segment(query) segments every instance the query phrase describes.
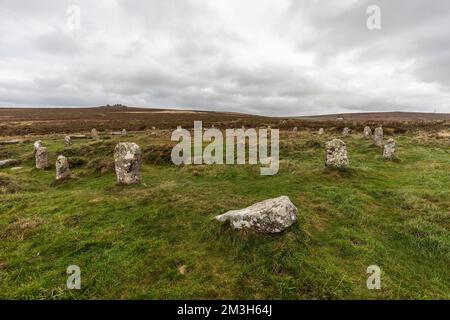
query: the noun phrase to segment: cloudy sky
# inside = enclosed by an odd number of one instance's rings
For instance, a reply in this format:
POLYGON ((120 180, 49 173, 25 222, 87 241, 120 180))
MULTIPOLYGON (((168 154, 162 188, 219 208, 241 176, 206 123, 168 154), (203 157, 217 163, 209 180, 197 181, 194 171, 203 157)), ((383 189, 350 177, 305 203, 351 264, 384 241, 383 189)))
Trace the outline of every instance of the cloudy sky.
POLYGON ((39 0, 0 0, 0 106, 91 106, 120 103, 132 106, 249 112, 266 115, 297 115, 368 111, 393 111, 450 112, 450 0, 341 0, 337 1, 317 0, 163 0, 39 0), (378 5, 381 10, 381 30, 368 30, 366 23, 369 16, 366 11, 369 5, 378 5), (74 29, 74 13, 67 10, 71 4, 80 8, 80 29, 74 29))

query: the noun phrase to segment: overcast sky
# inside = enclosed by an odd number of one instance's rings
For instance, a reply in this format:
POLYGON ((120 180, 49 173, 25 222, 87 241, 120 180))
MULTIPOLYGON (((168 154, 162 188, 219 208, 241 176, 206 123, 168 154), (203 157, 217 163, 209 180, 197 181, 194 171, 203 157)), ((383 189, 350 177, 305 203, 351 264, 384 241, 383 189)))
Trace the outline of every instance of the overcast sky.
POLYGON ((369 111, 391 111, 450 112, 450 0, 338 0, 208 0, 198 1, 154 0, 69 0, 0 0, 0 106, 92 106, 120 103, 132 106, 235 111, 277 116, 369 111), (366 9, 373 3, 381 8, 381 30, 369 30, 366 25, 367 17, 366 9), (74 15, 66 13, 69 5, 77 5, 81 10, 80 28, 72 30, 66 21, 74 15))

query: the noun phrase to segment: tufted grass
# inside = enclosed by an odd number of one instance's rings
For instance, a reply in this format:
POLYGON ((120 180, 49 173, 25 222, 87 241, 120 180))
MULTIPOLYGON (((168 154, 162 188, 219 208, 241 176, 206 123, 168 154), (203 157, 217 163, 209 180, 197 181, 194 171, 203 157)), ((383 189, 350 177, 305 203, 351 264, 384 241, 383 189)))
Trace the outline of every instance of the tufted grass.
POLYGON ((43 142, 49 149, 53 166, 48 170, 33 170, 32 144, 0 146, 2 152, 20 159, 22 170, 0 169, 0 298, 5 299, 402 299, 450 299, 450 146, 441 139, 418 142, 413 134, 397 136, 398 157, 396 161, 383 161, 380 151, 356 134, 346 138, 351 168, 344 170, 324 170, 324 142, 333 135, 319 136, 305 132, 282 134, 279 174, 272 176, 259 176, 259 165, 174 166, 164 160, 171 145, 168 133, 153 136, 138 134, 127 137, 116 137, 96 143, 88 140, 75 140, 72 148, 64 150, 63 139, 48 136, 43 142), (260 235, 249 232, 236 232, 212 220, 215 215, 281 195, 288 195, 299 210, 299 222, 285 232, 277 235, 260 235), (117 185, 111 165, 113 147, 118 140, 138 142, 146 152, 142 172, 143 184, 126 187, 117 185), (54 163, 59 152, 73 160, 75 178, 63 183, 54 184, 54 163), (382 290, 366 289, 367 267, 374 264, 382 269, 382 290), (67 290, 66 285, 66 267, 74 264, 81 268, 81 290, 67 290), (178 271, 183 265, 184 275, 178 271))

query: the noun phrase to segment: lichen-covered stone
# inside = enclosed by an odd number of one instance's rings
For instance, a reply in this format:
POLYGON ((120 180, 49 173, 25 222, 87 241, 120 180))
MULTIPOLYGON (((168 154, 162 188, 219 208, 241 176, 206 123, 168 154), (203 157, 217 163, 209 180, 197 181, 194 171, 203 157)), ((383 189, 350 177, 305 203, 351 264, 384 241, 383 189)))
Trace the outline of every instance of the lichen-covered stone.
POLYGON ((372 131, 370 127, 368 126, 367 125, 364 129, 363 134, 365 139, 370 139, 372 136, 372 131))
POLYGON ((327 142, 326 145, 326 160, 325 165, 328 167, 335 167, 339 168, 348 167, 349 163, 347 152, 346 144, 342 140, 338 139, 334 139, 327 142))
POLYGON ((68 147, 72 145, 72 141, 70 136, 65 136, 64 139, 64 143, 65 147, 68 147))
POLYGON ((323 135, 324 133, 324 129, 322 128, 320 128, 318 132, 319 135, 323 135))
POLYGON ((40 169, 44 169, 48 168, 48 151, 46 147, 40 147, 36 150, 35 157, 35 164, 36 168, 40 169))
POLYGON ((395 158, 395 156, 396 144, 394 139, 390 138, 384 146, 383 155, 384 158, 387 159, 391 160, 395 158))
POLYGON ((374 145, 378 147, 382 147, 383 143, 383 131, 382 127, 378 127, 374 129, 373 140, 374 145))
POLYGON ((99 136, 98 132, 94 127, 91 131, 91 138, 94 140, 99 140, 99 136))
POLYGON ((282 196, 280 197, 266 200, 252 205, 246 208, 238 210, 232 210, 220 215, 216 216, 215 219, 221 222, 229 221, 231 225, 234 229, 250 229, 258 232, 267 233, 277 233, 281 232, 296 222, 298 211, 294 204, 290 200, 287 196, 282 196))
POLYGON ((36 152, 38 148, 42 147, 42 141, 40 140, 36 140, 38 141, 35 141, 33 145, 34 149, 34 152, 36 152))
POLYGON ((140 182, 140 171, 142 152, 140 147, 135 143, 124 142, 116 145, 114 152, 115 169, 118 183, 125 184, 132 184, 140 182))
POLYGON ((69 178, 71 175, 70 166, 69 168, 69 163, 66 157, 62 155, 59 155, 56 162, 56 180, 60 180, 69 178))
POLYGON ((351 130, 347 127, 345 127, 342 132, 342 134, 344 137, 349 135, 350 131, 351 130))

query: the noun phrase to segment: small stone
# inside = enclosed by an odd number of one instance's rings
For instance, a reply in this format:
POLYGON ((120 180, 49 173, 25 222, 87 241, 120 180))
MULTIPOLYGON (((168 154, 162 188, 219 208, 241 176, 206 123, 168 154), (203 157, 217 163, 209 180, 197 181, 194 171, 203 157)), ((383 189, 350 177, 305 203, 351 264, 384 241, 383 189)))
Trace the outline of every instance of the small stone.
POLYGON ((365 139, 370 139, 372 136, 372 131, 370 127, 368 126, 367 125, 364 129, 363 134, 365 139))
POLYGON ((378 147, 382 147, 383 143, 383 131, 382 127, 377 127, 374 131, 373 138, 372 136, 374 145, 378 147))
POLYGON ((141 149, 136 143, 123 142, 116 145, 114 152, 115 169, 118 183, 125 184, 132 184, 140 182, 140 174, 141 158, 142 154, 141 149))
POLYGON ((324 129, 322 128, 320 128, 318 132, 319 135, 323 135, 324 133, 324 129))
POLYGON ((91 138, 94 140, 99 140, 99 136, 98 132, 94 127, 91 131, 91 138))
POLYGON ((72 141, 70 136, 65 136, 64 139, 64 143, 65 147, 70 147, 72 145, 72 141))
POLYGON ((121 132, 122 135, 125 136, 127 135, 127 130, 125 129, 124 128, 121 132))
POLYGON ((44 169, 48 168, 48 151, 46 147, 41 147, 37 149, 35 155, 35 164, 36 168, 40 169, 44 169))
POLYGON ((66 157, 62 155, 59 155, 56 162, 56 180, 60 180, 68 178, 71 176, 71 172, 70 170, 69 163, 66 157))
POLYGON ((0 163, 0 168, 2 168, 17 164, 19 163, 19 161, 15 159, 4 159, 6 160, 1 160, 0 163))
POLYGON ((345 137, 349 135, 350 131, 351 130, 347 127, 345 127, 342 132, 342 135, 345 137))
POLYGON ((346 144, 342 140, 338 139, 334 139, 326 143, 326 161, 325 165, 328 167, 334 167, 339 168, 348 167, 349 161, 347 153, 346 144))
POLYGON ((35 141, 33 145, 34 149, 34 152, 36 152, 38 148, 42 147, 42 141, 40 140, 36 140, 38 141, 35 141))
POLYGON ((232 210, 220 215, 216 216, 215 219, 221 222, 229 221, 231 225, 234 229, 250 229, 258 232, 267 233, 278 233, 283 231, 297 221, 298 210, 286 195, 280 197, 266 200, 252 205, 246 208, 238 210, 232 210))
POLYGON ((390 138, 384 146, 383 155, 384 158, 390 160, 394 159, 395 157, 396 144, 394 139, 392 138, 390 138))

